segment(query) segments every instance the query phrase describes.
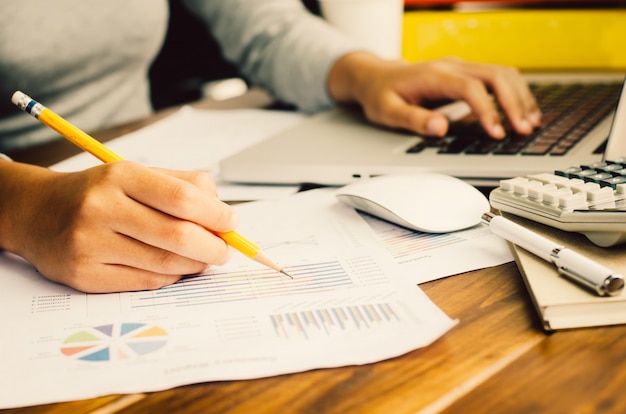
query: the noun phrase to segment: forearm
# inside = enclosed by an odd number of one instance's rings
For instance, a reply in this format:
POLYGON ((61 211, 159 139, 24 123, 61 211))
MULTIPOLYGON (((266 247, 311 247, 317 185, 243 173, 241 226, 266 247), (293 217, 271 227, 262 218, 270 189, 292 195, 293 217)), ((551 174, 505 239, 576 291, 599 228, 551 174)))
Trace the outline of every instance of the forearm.
POLYGON ((295 104, 304 112, 311 112, 330 107, 333 103, 328 94, 326 83, 329 70, 335 61, 341 56, 357 48, 354 43, 344 35, 316 16, 311 15, 303 6, 300 0, 266 0, 260 1, 238 0, 186 0, 185 4, 201 19, 205 22, 220 44, 225 57, 229 60, 236 63, 244 75, 256 85, 266 88, 280 100, 295 104))
POLYGON ((36 201, 36 197, 41 193, 40 189, 45 187, 49 181, 56 173, 45 168, 10 161, 0 160, 0 196, 0 248, 17 253, 21 253, 20 240, 25 239, 20 234, 21 223, 37 219, 29 216, 30 206, 36 201))

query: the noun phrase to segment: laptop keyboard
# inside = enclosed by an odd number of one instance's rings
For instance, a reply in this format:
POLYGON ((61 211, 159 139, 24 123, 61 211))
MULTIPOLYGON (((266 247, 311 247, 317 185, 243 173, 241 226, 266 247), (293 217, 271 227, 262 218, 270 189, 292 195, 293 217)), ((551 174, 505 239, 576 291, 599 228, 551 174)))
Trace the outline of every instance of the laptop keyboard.
POLYGON ((601 246, 608 246, 626 242, 626 158, 566 168, 552 173, 542 173, 502 180, 499 186, 490 193, 490 203, 494 208, 565 230, 583 233, 593 242, 601 246))
MULTIPOLYGON (((438 148, 438 153, 449 154, 475 154, 514 155, 518 154, 533 156, 543 155, 560 156, 565 154, 601 120, 613 111, 617 104, 622 86, 622 82, 599 82, 597 83, 576 83, 566 84, 558 83, 529 85, 535 96, 543 114, 542 125, 531 134, 526 136, 517 134, 513 131, 505 116, 501 114, 507 135, 504 140, 495 140, 487 135, 475 117, 471 114, 461 120, 451 123, 448 134, 445 138, 434 137, 425 139, 407 150, 408 153, 418 153, 427 148, 438 148)), ((596 149, 597 153, 602 153, 603 147, 596 149)))

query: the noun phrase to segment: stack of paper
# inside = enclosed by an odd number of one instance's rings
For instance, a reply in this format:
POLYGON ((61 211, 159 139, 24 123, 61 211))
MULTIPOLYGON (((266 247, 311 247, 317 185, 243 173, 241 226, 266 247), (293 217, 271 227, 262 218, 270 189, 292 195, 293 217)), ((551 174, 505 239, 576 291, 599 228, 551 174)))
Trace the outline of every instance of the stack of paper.
MULTIPOLYGON (((514 245, 516 260, 544 328, 550 330, 620 324, 626 324, 626 294, 623 290, 619 295, 612 297, 601 297, 571 282, 571 280, 560 276, 555 266, 514 245)), ((593 244, 583 234, 566 232, 509 214, 502 213, 508 218, 554 241, 559 245, 584 253, 588 257, 616 272, 626 276, 626 262, 623 245, 606 248, 599 247, 593 244)))
POLYGON ((353 210, 338 203, 331 192, 300 194, 283 202, 262 202, 240 206, 241 232, 255 241, 293 276, 292 280, 237 254, 229 264, 159 290, 116 294, 89 295, 46 281, 29 264, 7 254, 1 256, 0 271, 4 286, 0 293, 0 300, 3 304, 2 325, 8 337, 2 342, 1 383, 14 385, 0 388, 0 408, 87 398, 106 394, 154 391, 195 382, 252 378, 326 367, 368 363, 396 356, 431 343, 455 324, 423 294, 406 273, 380 245, 368 224, 353 210))
MULTIPOLYGON (((455 325, 418 287, 417 283, 513 260, 505 242, 480 226, 453 234, 426 234, 413 232, 361 214, 336 200, 333 189, 320 189, 264 201, 236 205, 242 220, 238 230, 255 242, 294 277, 293 281, 235 252, 232 262, 158 290, 112 294, 87 294, 47 281, 27 262, 6 252, 0 252, 0 277, 3 281, 0 297, 3 308, 0 321, 6 334, 0 345, 0 383, 12 385, 0 387, 0 408, 5 408, 89 398, 109 394, 155 391, 197 382, 254 378, 320 368, 369 363, 397 356, 432 343, 455 325)), ((210 168, 226 153, 299 119, 297 115, 270 114, 266 111, 195 111, 188 108, 152 126, 112 142, 110 146, 124 156, 146 164, 181 169, 210 168), (242 128, 241 118, 257 121, 242 128)), ((100 163, 88 154, 82 154, 54 167, 60 170, 76 170, 100 163)))

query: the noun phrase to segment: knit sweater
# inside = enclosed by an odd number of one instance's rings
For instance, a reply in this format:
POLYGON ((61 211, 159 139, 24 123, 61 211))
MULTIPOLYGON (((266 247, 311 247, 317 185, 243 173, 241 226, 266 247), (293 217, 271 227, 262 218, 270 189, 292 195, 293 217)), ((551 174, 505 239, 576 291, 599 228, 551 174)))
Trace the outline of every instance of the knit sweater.
MULTIPOLYGON (((84 130, 90 131, 144 117, 151 113, 148 71, 159 51, 166 33, 169 13, 167 0, 54 0, 6 1, 0 14, 0 152, 57 139, 58 135, 13 106, 10 98, 14 91, 20 90, 47 106, 84 130)), ((252 83, 266 89, 280 100, 294 104, 306 112, 314 112, 332 106, 326 83, 328 72, 337 58, 355 48, 352 42, 305 9, 299 0, 186 0, 185 5, 204 22, 220 44, 224 56, 238 66, 242 74, 252 83)))

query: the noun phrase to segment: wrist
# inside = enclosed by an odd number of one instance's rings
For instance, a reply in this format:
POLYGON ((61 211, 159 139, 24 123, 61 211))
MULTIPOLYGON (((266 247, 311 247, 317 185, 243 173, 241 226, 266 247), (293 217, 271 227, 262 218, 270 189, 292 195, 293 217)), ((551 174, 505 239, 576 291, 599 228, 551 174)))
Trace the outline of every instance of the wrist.
POLYGON ((391 68, 408 65, 405 61, 399 60, 395 61, 385 60, 366 52, 354 52, 345 55, 338 59, 331 69, 328 80, 328 87, 330 95, 337 103, 362 103, 366 100, 365 96, 367 93, 368 87, 378 80, 383 78, 385 73, 391 68))
POLYGON ((338 103, 345 103, 358 102, 358 85, 362 83, 362 78, 371 70, 369 69, 374 63, 372 62, 378 58, 365 52, 353 52, 345 55, 338 59, 331 69, 329 76, 329 92, 332 98, 338 103))
POLYGON ((29 221, 33 222, 40 218, 35 215, 29 214, 29 208, 41 193, 43 188, 48 186, 49 178, 57 174, 45 168, 16 162, 6 162, 4 156, 0 162, 0 205, 0 248, 20 254, 20 240, 24 239, 24 228, 23 223, 29 221))

